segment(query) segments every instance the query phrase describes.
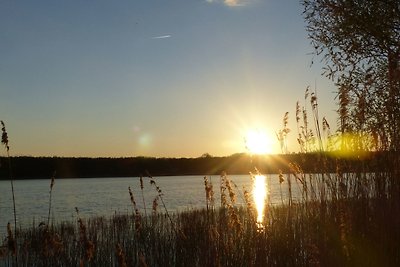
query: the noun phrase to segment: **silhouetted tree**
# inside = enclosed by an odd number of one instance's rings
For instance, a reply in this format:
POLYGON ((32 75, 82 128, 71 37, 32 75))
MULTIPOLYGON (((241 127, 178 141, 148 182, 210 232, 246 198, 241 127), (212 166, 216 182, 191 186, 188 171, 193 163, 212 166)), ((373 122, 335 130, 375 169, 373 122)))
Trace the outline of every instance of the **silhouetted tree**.
MULTIPOLYGON (((316 55, 322 56, 322 60, 325 65, 324 74, 335 82, 338 87, 339 113, 341 134, 350 132, 361 137, 364 133, 368 133, 370 142, 362 142, 354 141, 349 145, 353 148, 365 149, 400 150, 400 10, 400 0, 301 0, 304 10, 303 14, 306 22, 310 40, 316 55)), ((353 140, 362 140, 362 138, 356 138, 353 140)))

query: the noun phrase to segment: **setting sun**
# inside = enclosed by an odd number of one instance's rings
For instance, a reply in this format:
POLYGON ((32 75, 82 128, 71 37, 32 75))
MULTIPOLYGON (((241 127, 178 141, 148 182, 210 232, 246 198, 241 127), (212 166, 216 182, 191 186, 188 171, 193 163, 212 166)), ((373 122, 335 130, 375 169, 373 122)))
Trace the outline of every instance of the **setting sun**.
POLYGON ((247 150, 251 153, 254 154, 267 154, 272 152, 272 142, 268 135, 264 132, 257 130, 249 130, 245 138, 245 142, 247 150))

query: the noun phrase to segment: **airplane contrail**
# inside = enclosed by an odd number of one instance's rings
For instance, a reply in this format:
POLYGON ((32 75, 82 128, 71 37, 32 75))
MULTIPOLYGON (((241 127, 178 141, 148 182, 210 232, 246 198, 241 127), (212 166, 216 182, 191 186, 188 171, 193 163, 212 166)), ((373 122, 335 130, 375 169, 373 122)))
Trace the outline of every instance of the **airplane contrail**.
POLYGON ((151 38, 153 39, 162 39, 169 38, 172 36, 170 35, 163 35, 161 36, 157 36, 151 38))

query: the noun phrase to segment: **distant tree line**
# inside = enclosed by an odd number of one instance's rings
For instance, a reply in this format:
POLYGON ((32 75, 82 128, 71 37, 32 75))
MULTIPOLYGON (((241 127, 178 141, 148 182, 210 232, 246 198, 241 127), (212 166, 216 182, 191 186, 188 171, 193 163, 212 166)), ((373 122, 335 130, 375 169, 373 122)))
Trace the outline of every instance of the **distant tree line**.
MULTIPOLYGON (((137 157, 127 158, 77 158, 55 157, 11 157, 11 164, 13 179, 50 178, 55 171, 57 178, 113 177, 134 177, 150 175, 155 176, 196 175, 219 175, 223 172, 230 174, 247 174, 257 170, 261 173, 288 173, 300 170, 305 173, 328 171, 333 173, 337 171, 338 162, 344 172, 356 171, 360 169, 373 171, 385 168, 385 159, 388 155, 384 153, 371 153, 362 157, 344 158, 329 154, 321 153, 295 154, 260 156, 252 156, 245 154, 235 154, 231 156, 224 157, 170 158, 137 157)), ((8 159, 0 156, 0 179, 9 179, 9 171, 8 159)))

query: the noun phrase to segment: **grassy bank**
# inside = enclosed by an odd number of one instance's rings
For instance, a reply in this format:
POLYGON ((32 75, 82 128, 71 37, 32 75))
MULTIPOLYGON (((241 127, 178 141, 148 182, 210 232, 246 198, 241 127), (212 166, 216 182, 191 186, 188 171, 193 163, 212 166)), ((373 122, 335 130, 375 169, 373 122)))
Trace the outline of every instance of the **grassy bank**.
POLYGON ((393 186, 398 187, 398 181, 388 173, 314 175, 298 174, 281 176, 282 183, 289 183, 293 187, 302 187, 303 199, 296 202, 289 198, 282 205, 273 206, 266 202, 266 213, 261 227, 256 222, 256 212, 248 192, 230 186, 230 179, 223 175, 217 190, 221 196, 223 206, 216 208, 213 202, 214 189, 211 183, 205 179, 205 209, 193 210, 171 214, 163 210, 162 191, 153 181, 153 185, 159 194, 147 216, 136 207, 135 195, 131 194, 132 215, 90 218, 85 220, 78 218, 77 222, 67 222, 50 225, 35 226, 17 233, 17 241, 13 240, 14 235, 10 231, 8 242, 2 250, 4 264, 23 266, 226 266, 397 266, 400 262, 400 209, 398 191, 393 191, 393 186), (235 206, 235 198, 240 195, 245 198, 247 206, 235 206))

